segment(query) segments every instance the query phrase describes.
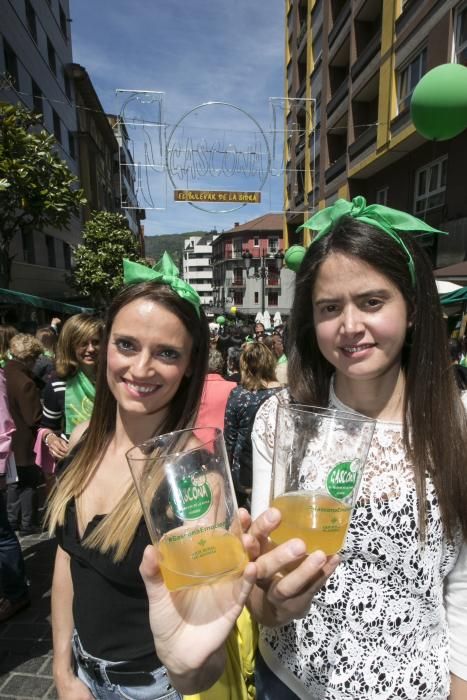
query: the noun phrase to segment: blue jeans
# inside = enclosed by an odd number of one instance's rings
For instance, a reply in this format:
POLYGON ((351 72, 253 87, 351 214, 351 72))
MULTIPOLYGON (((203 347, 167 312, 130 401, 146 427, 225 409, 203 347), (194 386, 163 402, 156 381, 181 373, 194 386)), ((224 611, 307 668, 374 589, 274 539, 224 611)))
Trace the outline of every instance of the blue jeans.
POLYGON ((28 591, 25 573, 24 561, 18 539, 9 523, 4 493, 0 492, 0 596, 4 597, 13 602, 27 595, 28 591))
POLYGON ((112 662, 94 657, 83 650, 78 636, 75 631, 72 642, 74 655, 77 665, 77 676, 89 689, 95 698, 99 700, 182 700, 182 696, 171 685, 165 667, 160 667, 146 675, 154 679, 147 684, 130 686, 112 683, 108 678, 106 671, 118 671, 123 662, 112 662), (92 677, 80 663, 80 658, 98 665, 100 678, 92 677))
POLYGON ((298 696, 291 690, 271 671, 258 651, 257 650, 255 664, 255 672, 256 700, 297 700, 298 696))

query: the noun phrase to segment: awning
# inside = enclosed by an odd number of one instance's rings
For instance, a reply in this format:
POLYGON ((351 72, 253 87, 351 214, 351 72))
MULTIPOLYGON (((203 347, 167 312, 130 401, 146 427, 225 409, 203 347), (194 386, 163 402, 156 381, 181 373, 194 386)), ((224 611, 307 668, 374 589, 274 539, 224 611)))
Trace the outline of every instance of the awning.
POLYGON ((36 296, 7 289, 0 288, 0 303, 3 301, 7 301, 19 304, 19 303, 31 305, 37 308, 41 308, 72 315, 79 313, 93 313, 95 309, 65 303, 36 296))
POLYGON ((461 288, 449 293, 445 294, 441 294, 439 298, 442 305, 447 305, 459 303, 467 302, 467 287, 461 287, 461 288))

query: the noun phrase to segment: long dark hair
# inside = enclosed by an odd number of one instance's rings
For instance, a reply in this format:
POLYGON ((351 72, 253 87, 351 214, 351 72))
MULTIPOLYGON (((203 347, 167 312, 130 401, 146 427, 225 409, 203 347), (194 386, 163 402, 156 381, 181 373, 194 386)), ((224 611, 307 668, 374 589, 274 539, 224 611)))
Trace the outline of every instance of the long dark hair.
POLYGON ((403 441, 407 456, 414 465, 420 517, 420 531, 424 535, 426 516, 426 475, 431 477, 437 491, 444 526, 449 537, 453 537, 460 523, 463 533, 467 539, 467 420, 450 365, 446 328, 430 263, 425 253, 411 234, 401 235, 414 260, 416 280, 412 285, 406 253, 390 236, 378 229, 350 217, 344 217, 331 233, 310 246, 297 274, 295 295, 289 322, 289 342, 288 371, 290 394, 297 402, 325 406, 328 402, 331 377, 335 369, 323 356, 318 347, 311 308, 312 292, 320 266, 332 252, 355 257, 368 264, 387 278, 399 289, 407 304, 408 316, 412 322, 402 353, 402 366, 406 382, 404 402, 403 441))
MULTIPOLYGON (((114 299, 108 311, 103 340, 100 347, 95 401, 92 416, 81 447, 61 478, 54 492, 47 514, 50 531, 63 524, 67 505, 70 500, 79 496, 102 458, 115 431, 117 402, 107 384, 107 350, 112 326, 119 311, 132 302, 139 299, 148 299, 159 304, 172 313, 183 323, 193 340, 190 364, 190 377, 185 376, 172 400, 165 421, 156 430, 160 434, 194 426, 198 410, 207 366, 209 342, 209 327, 203 311, 198 315, 193 305, 179 296, 168 286, 150 282, 145 282, 124 288, 114 299)), ((112 512, 102 520, 85 541, 87 545, 106 551, 112 551, 116 560, 121 560, 128 550, 141 518, 141 509, 134 485, 132 482, 112 512)))

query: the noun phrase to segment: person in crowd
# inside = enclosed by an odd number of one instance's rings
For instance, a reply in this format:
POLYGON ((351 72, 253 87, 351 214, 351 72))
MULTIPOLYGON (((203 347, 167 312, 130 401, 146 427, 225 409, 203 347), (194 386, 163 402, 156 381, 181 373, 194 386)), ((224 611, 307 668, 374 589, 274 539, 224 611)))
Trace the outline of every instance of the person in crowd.
POLYGON ((197 419, 197 424, 201 427, 217 427, 224 430, 224 418, 227 401, 230 394, 236 385, 234 382, 225 380, 222 375, 224 371, 224 361, 220 351, 209 349, 208 373, 205 379, 199 411, 197 419))
MULTIPOLYGON (((434 231, 423 222, 405 213, 377 205, 367 206, 363 196, 349 202, 341 200, 314 215, 305 225, 315 233, 298 272, 289 328, 289 388, 280 394, 280 401, 329 407, 377 419, 376 426, 342 557, 342 564, 313 600, 307 618, 281 627, 261 616, 261 596, 251 609, 262 622, 256 680, 258 696, 263 700, 312 697, 329 700, 384 698, 439 700, 449 696, 449 630, 445 620, 454 606, 458 616, 456 632, 451 631, 451 655, 456 661, 450 699, 467 698, 467 659, 465 648, 467 621, 467 585, 451 587, 451 600, 442 598, 467 533, 467 419, 449 362, 446 333, 430 262, 410 231, 434 231), (461 633, 464 655, 458 653, 461 633)), ((253 431, 253 517, 268 503, 277 398, 266 401, 258 411, 253 431)))
POLYGON ((236 347, 230 347, 227 352, 227 356, 226 371, 224 378, 229 381, 238 384, 240 381, 240 361, 241 349, 236 347))
POLYGON ((55 350, 57 342, 57 336, 51 326, 42 326, 37 330, 35 335, 44 348, 44 352, 39 357, 36 361, 33 372, 39 381, 39 385, 43 390, 50 379, 55 367, 55 350))
POLYGON ((26 579, 24 561, 18 539, 8 519, 6 500, 5 496, 7 478, 13 478, 13 473, 16 469, 11 446, 12 437, 15 431, 15 426, 9 410, 7 397, 6 382, 3 369, 0 368, 0 623, 5 621, 29 605, 30 601, 26 579))
POLYGON ((254 331, 254 335, 256 340, 260 336, 266 335, 265 334, 265 327, 263 323, 258 321, 255 322, 254 331))
MULTIPOLYGON (((73 448, 48 506, 49 531, 56 533, 58 544, 52 590, 53 664, 55 682, 60 700, 91 700, 92 696, 105 699, 170 700, 211 687, 224 668, 225 641, 258 577, 272 604, 283 598, 287 587, 292 593, 290 604, 292 611, 309 604, 304 593, 298 602, 290 575, 277 584, 276 577, 281 565, 302 560, 304 548, 283 545, 271 553, 263 551, 270 530, 278 524, 277 512, 265 513, 256 520, 246 541, 256 562, 248 564, 242 577, 218 588, 214 585, 168 593, 160 575, 156 548, 152 548, 125 456, 128 450, 153 436, 195 425, 207 365, 209 338, 207 324, 197 292, 179 278, 177 269, 166 253, 153 270, 132 262, 124 261, 125 287, 114 299, 109 308, 100 355, 95 404, 91 420, 76 428, 69 439, 73 448)), ((337 564, 326 564, 318 553, 300 564, 303 574, 298 584, 307 586, 309 598, 337 564)))
POLYGON ((286 386, 288 382, 287 375, 287 358, 285 354, 282 338, 278 333, 274 332, 273 334, 264 338, 263 342, 272 352, 276 360, 276 366, 275 371, 277 380, 282 386, 286 386))
POLYGON ((71 317, 65 322, 58 339, 55 360, 55 370, 43 392, 43 413, 41 423, 41 438, 54 460, 63 459, 68 451, 67 439, 75 426, 89 419, 93 408, 95 392, 95 384, 98 354, 103 325, 100 319, 88 314, 78 314, 71 317))
POLYGON ((467 390, 467 368, 460 364, 461 354, 461 344, 459 340, 450 337, 449 342, 449 351, 453 370, 458 388, 462 391, 467 390))
POLYGON ((241 348, 244 341, 243 327, 238 325, 230 326, 226 329, 224 325, 225 334, 218 337, 216 348, 221 354, 225 362, 228 350, 231 347, 241 348))
POLYGON ((256 341, 246 344, 241 353, 240 360, 241 385, 234 388, 228 398, 225 414, 225 441, 238 503, 249 510, 252 482, 252 456, 251 433, 256 413, 263 402, 277 392, 282 387, 276 378, 276 359, 272 353, 265 344, 256 341))
POLYGON ((0 328, 0 368, 4 368, 6 363, 10 357, 10 352, 9 347, 11 338, 18 333, 15 327, 8 325, 2 325, 0 328))
POLYGON ((37 359, 43 352, 43 346, 34 336, 26 334, 17 334, 10 339, 10 352, 11 358, 6 364, 4 370, 6 382, 8 402, 15 429, 12 439, 12 450, 16 464, 17 480, 7 484, 7 502, 8 518, 13 529, 19 530, 21 537, 39 532, 38 518, 37 488, 42 481, 42 476, 39 468, 35 462, 34 444, 42 413, 39 390, 33 374, 33 368, 37 359))

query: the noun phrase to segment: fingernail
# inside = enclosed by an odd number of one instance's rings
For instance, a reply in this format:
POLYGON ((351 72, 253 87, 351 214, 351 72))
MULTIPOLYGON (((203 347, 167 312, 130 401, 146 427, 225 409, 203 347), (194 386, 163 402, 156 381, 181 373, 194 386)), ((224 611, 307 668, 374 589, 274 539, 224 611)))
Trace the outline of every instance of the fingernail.
POLYGON ((288 546, 289 552, 295 556, 297 556, 305 554, 306 550, 305 543, 300 540, 294 540, 290 542, 288 546))
POLYGON ((313 552, 310 556, 312 557, 313 563, 316 567, 322 567, 326 563, 327 559, 326 555, 322 552, 320 551, 315 551, 317 552, 313 552))
POLYGON ((265 513, 266 519, 268 522, 273 523, 277 522, 278 517, 277 512, 276 510, 268 509, 265 513))

